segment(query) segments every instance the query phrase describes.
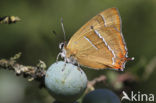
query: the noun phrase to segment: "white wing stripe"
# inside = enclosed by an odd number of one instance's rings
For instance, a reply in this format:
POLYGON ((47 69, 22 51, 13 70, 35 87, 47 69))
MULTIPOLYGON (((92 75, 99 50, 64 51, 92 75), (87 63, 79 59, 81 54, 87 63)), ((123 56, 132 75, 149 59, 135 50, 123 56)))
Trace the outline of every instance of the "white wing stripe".
POLYGON ((83 37, 96 49, 98 49, 86 36, 83 37))
POLYGON ((97 34, 99 38, 101 38, 109 50, 110 50, 113 55, 112 60, 112 65, 116 64, 115 63, 115 60, 116 56, 114 52, 111 48, 107 43, 105 40, 97 30, 94 30, 96 34, 97 34))
POLYGON ((106 21, 103 15, 100 15, 102 18, 104 22, 104 26, 106 27, 106 21))

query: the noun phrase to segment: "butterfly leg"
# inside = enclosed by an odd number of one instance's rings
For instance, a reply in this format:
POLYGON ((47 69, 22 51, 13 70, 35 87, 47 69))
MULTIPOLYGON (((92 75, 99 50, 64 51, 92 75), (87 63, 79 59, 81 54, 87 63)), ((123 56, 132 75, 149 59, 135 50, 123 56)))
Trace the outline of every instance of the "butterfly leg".
POLYGON ((81 73, 82 75, 83 72, 80 67, 79 61, 78 63, 77 61, 78 69, 81 73))
POLYGON ((67 60, 65 57, 64 61, 65 63, 63 67, 62 71, 64 71, 66 66, 67 60))
POLYGON ((66 66, 66 62, 63 67, 62 71, 64 71, 66 66))
POLYGON ((77 61, 78 67, 80 67, 79 61, 78 63, 77 61))
POLYGON ((57 55, 56 61, 56 63, 61 55, 61 52, 57 55))

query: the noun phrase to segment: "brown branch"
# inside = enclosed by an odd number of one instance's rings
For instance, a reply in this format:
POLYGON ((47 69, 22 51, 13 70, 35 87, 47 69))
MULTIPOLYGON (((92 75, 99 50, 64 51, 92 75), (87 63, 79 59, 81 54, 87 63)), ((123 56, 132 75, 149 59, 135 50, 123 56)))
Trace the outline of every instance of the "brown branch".
POLYGON ((11 58, 7 60, 8 59, 0 59, 0 69, 5 69, 12 70, 18 75, 24 75, 22 76, 26 78, 27 77, 29 78, 28 81, 36 80, 41 82, 42 84, 45 76, 46 70, 45 71, 46 65, 43 61, 40 60, 38 64, 35 66, 27 66, 17 63, 17 61, 16 61, 21 55, 21 53, 19 53, 17 54, 13 57, 11 57, 11 58))
POLYGON ((106 82, 106 78, 107 80, 106 76, 102 75, 98 77, 93 79, 94 80, 88 81, 86 92, 87 94, 90 90, 91 91, 95 90, 94 86, 97 85, 95 84, 101 82, 105 84, 106 82))
MULTIPOLYGON (((116 79, 108 82, 107 83, 108 79, 105 75, 100 75, 102 76, 97 77, 90 81, 88 81, 86 92, 87 93, 91 91, 95 90, 95 85, 98 83, 102 83, 106 86, 112 87, 113 89, 117 90, 116 87, 117 89, 116 85, 117 87, 117 83, 123 84, 125 82, 131 82, 129 81, 133 82, 137 81, 137 78, 133 75, 130 73, 129 72, 122 74, 118 74, 116 78, 114 78, 116 79)), ((121 87, 121 89, 123 88, 125 87, 121 87)))

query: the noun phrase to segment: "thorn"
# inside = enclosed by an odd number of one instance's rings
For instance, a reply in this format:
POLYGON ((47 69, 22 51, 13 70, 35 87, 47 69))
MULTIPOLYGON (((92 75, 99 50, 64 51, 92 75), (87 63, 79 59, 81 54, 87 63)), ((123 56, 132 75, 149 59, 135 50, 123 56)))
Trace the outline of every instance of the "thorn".
POLYGON ((11 60, 16 60, 20 58, 22 53, 20 52, 14 55, 14 56, 9 59, 11 60))

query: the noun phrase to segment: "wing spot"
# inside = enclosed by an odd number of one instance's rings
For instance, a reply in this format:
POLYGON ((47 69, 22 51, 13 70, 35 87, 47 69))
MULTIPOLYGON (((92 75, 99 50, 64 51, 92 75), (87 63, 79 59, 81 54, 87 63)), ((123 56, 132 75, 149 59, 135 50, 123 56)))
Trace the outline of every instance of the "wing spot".
POLYGON ((88 39, 85 35, 84 37, 94 48, 98 50, 98 49, 89 39, 89 37, 88 39))

